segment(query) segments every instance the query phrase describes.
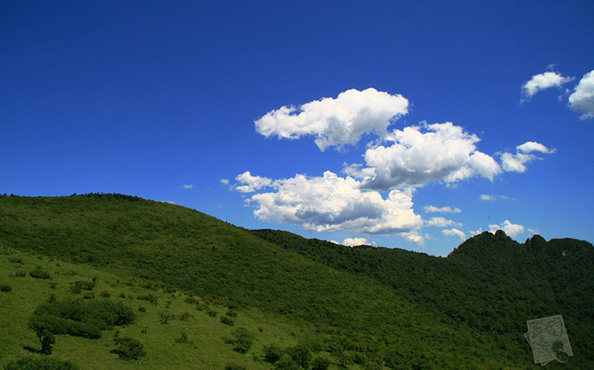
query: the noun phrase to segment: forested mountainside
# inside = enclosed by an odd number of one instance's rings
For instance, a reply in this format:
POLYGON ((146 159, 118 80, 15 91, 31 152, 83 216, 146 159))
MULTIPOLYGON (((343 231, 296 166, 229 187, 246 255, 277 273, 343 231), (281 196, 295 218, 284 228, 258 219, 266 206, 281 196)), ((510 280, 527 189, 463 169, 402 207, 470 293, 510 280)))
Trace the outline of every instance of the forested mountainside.
POLYGON ((481 234, 465 242, 446 259, 403 250, 365 246, 350 248, 281 231, 242 229, 191 209, 118 194, 90 194, 64 197, 34 197, 0 196, 0 246, 58 258, 74 263, 90 264, 99 270, 162 282, 179 289, 247 309, 253 307, 288 318, 291 322, 314 326, 324 338, 325 350, 347 351, 363 354, 368 364, 398 368, 529 368, 534 366, 530 346, 525 342, 526 320, 563 313, 575 353, 568 364, 577 368, 594 363, 592 297, 594 250, 590 243, 570 239, 546 241, 539 236, 519 245, 501 232, 481 234))

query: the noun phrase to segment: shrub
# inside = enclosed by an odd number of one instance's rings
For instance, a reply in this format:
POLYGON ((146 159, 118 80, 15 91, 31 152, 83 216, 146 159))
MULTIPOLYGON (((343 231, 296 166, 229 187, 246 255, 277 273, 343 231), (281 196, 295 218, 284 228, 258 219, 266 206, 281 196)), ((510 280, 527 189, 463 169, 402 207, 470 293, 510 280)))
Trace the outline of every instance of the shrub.
POLYGON ((303 345, 298 345, 288 348, 286 352, 298 365, 304 368, 308 368, 310 362, 312 358, 311 352, 307 346, 303 345))
POLYGON ((160 323, 163 324, 168 324, 168 321, 174 319, 175 317, 175 315, 170 313, 159 312, 158 314, 160 323))
POLYGON ((94 281, 76 281, 72 283, 71 282, 70 289, 69 287, 70 292, 77 294, 81 293, 82 290, 90 291, 94 289, 95 285, 94 281))
POLYGON ((0 287, 0 292, 10 292, 12 291, 12 287, 10 286, 5 284, 1 284, 0 287))
POLYGON ((51 277, 50 273, 46 271, 40 266, 37 266, 28 274, 32 277, 40 279, 50 279, 51 277))
POLYGON ((149 292, 148 294, 142 295, 137 296, 136 300, 144 300, 149 302, 154 305, 157 305, 158 303, 158 297, 152 293, 149 292))
POLYGON ((19 270, 15 272, 15 276, 18 277, 24 277, 26 276, 26 272, 21 270, 19 270))
POLYGON ((183 312, 185 313, 180 314, 179 319, 181 321, 188 321, 191 316, 192 318, 192 315, 187 311, 183 312))
POLYGON ((184 332, 182 332, 180 338, 176 338, 175 341, 177 343, 189 343, 189 341, 186 333, 184 332))
POLYGON ((232 326, 234 325, 234 320, 231 318, 227 316, 221 316, 220 318, 220 322, 227 325, 232 326))
POLYGON ((128 337, 119 337, 114 339, 116 347, 112 352, 118 354, 120 359, 125 360, 136 360, 141 357, 146 356, 146 352, 144 351, 143 346, 140 342, 135 339, 128 337))
POLYGON ((21 265, 25 263, 22 257, 9 257, 8 260, 9 262, 21 264, 21 265))
POLYGON ((253 335, 249 331, 241 327, 232 333, 234 337, 232 344, 234 344, 233 350, 240 353, 244 353, 248 352, 251 347, 253 343, 253 335))
POLYGON ((265 361, 268 362, 272 364, 276 363, 282 356, 282 350, 278 347, 274 345, 268 345, 263 348, 265 361))
POLYGON ((275 363, 275 369, 290 370, 299 370, 299 366, 289 355, 285 354, 275 363))
POLYGON ((322 357, 317 357, 312 361, 311 366, 311 370, 327 370, 331 362, 327 359, 322 357))
POLYGON ((24 357, 18 360, 13 361, 4 366, 4 370, 34 370, 75 370, 79 368, 70 362, 66 361, 62 361, 50 358, 40 358, 24 357))
POLYGON ((100 293, 101 297, 108 298, 111 296, 109 292, 104 290, 105 291, 103 291, 100 293))
POLYGON ((84 292, 82 298, 85 299, 94 299, 95 297, 95 296, 94 292, 84 292))

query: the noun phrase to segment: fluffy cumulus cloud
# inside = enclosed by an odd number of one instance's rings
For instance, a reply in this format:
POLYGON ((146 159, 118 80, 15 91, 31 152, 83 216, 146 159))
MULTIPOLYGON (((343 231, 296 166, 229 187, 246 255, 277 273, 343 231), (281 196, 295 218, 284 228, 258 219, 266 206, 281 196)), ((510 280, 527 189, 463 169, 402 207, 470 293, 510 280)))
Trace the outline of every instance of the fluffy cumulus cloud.
POLYGON ((346 238, 342 243, 342 245, 349 246, 354 246, 365 245, 369 244, 366 238, 346 238))
POLYGON ((335 98, 325 98, 304 104, 299 107, 285 106, 272 111, 255 121, 256 131, 267 137, 276 136, 280 138, 295 139, 305 136, 312 136, 319 149, 323 151, 330 147, 342 148, 347 145, 355 145, 364 134, 372 133, 380 137, 385 136, 388 126, 395 120, 408 112, 408 100, 401 95, 393 95, 370 88, 362 91, 353 89, 342 92, 335 98))
POLYGON ((373 176, 368 176, 365 181, 367 187, 380 190, 421 186, 430 182, 441 181, 451 184, 464 179, 476 176, 481 176, 492 180, 501 170, 500 166, 492 157, 477 150, 476 143, 480 140, 477 136, 464 132, 463 128, 449 122, 440 124, 426 124, 422 126, 413 126, 407 127, 402 130, 396 130, 385 139, 393 143, 387 146, 379 145, 366 151, 364 158, 368 167, 366 173, 373 173, 373 176))
POLYGON ((583 119, 594 118, 594 71, 591 71, 582 78, 569 98, 569 106, 574 111, 582 114, 580 118, 583 119))
POLYGON ((493 233, 494 233, 498 230, 502 230, 503 231, 509 236, 513 238, 514 238, 524 233, 525 229, 524 226, 517 224, 512 224, 509 220, 505 220, 501 225, 495 224, 493 224, 489 225, 489 231, 493 233))
POLYGON ((262 188, 269 186, 272 182, 272 180, 268 178, 257 176, 252 176, 249 170, 235 177, 238 183, 235 187, 237 191, 245 193, 253 192, 262 188))
POLYGON ((466 239, 466 234, 462 231, 458 229, 454 228, 450 229, 442 230, 442 234, 449 237, 454 237, 459 239, 462 241, 466 239))
POLYGON ((508 172, 517 172, 522 173, 526 171, 526 164, 534 160, 542 158, 532 153, 550 154, 555 152, 555 149, 549 149, 542 144, 530 141, 516 147, 516 153, 514 154, 507 152, 501 154, 501 161, 503 169, 508 172))
POLYGON ((551 71, 535 75, 528 81, 523 84, 522 89, 523 101, 530 100, 534 95, 540 91, 553 87, 560 87, 564 84, 574 79, 570 77, 564 77, 559 73, 551 71))
POLYGON ((361 234, 403 234, 408 240, 417 238, 416 232, 423 224, 422 218, 414 213, 411 193, 393 190, 384 199, 379 192, 362 189, 360 182, 350 177, 342 178, 327 170, 322 177, 307 177, 301 174, 289 179, 276 180, 272 185, 275 191, 255 194, 247 201, 257 205, 254 214, 258 219, 282 223, 300 224, 304 229, 321 232, 346 230, 361 234))
POLYGON ((460 213, 462 212, 459 208, 455 207, 451 207, 447 206, 443 207, 430 206, 426 206, 423 208, 426 213, 460 213))

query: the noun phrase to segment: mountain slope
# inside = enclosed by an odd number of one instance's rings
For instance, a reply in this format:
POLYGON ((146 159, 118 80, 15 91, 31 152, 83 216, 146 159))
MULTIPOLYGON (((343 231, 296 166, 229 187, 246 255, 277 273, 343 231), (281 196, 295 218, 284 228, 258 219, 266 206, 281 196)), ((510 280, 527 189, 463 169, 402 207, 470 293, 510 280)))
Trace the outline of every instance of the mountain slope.
POLYGON ((523 245, 519 244, 508 237, 502 232, 480 234, 466 241, 447 258, 439 258, 397 249, 377 248, 366 246, 348 248, 324 241, 304 238, 284 231, 254 230, 254 234, 266 240, 339 270, 371 278, 428 309, 432 309, 435 315, 443 314, 465 325, 489 334, 507 338, 518 345, 523 345, 524 339, 520 334, 526 331, 526 320, 563 313, 575 342, 574 347, 579 350, 585 363, 594 362, 593 332, 594 328, 592 313, 594 302, 594 249, 590 243, 570 239, 546 241, 537 235, 523 245))
MULTIPOLYGON (((320 345, 330 351, 354 351, 364 354, 371 362, 422 368, 470 368, 531 367, 531 354, 521 335, 525 320, 558 312, 534 295, 526 294, 502 282, 491 284, 462 260, 456 263, 412 252, 365 247, 351 249, 283 233, 275 240, 231 225, 199 212, 178 206, 115 194, 90 194, 58 198, 0 196, 0 246, 35 252, 76 262, 89 263, 102 270, 160 281, 206 297, 210 296, 236 306, 253 307, 311 323, 331 338, 320 345), (500 298, 506 298, 505 313, 514 313, 507 321, 493 319, 500 298), (478 296, 472 292, 477 286, 486 293, 478 296), (282 245, 286 238, 292 238, 293 242, 282 245)), ((574 364, 581 364, 590 359, 575 357, 574 364)))

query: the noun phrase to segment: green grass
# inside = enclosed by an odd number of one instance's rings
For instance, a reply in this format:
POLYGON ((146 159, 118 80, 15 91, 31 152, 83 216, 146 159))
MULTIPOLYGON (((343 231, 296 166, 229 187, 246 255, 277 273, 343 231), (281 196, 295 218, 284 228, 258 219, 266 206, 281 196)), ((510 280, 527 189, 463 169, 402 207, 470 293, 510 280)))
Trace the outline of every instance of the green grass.
POLYGON ((80 264, 74 264, 0 247, 0 285, 8 285, 13 289, 9 292, 0 292, 0 367, 22 357, 45 357, 24 348, 40 349, 40 344, 33 331, 26 326, 36 307, 52 295, 59 299, 81 297, 83 294, 72 294, 68 288, 76 281, 97 281, 94 292, 109 292, 109 298, 96 294, 96 299, 109 299, 121 302, 134 309, 137 316, 133 324, 104 331, 101 339, 89 339, 58 334, 51 358, 70 361, 83 369, 112 368, 186 368, 221 369, 230 362, 252 369, 266 369, 272 367, 262 362, 264 346, 273 343, 283 347, 290 347, 315 335, 312 329, 286 322, 280 318, 254 310, 236 310, 233 327, 220 323, 218 316, 228 312, 228 307, 213 303, 164 285, 136 278, 128 278, 108 273, 80 264), (115 348, 114 339, 115 334, 134 338, 142 343, 148 355, 136 361, 123 361, 110 351, 115 348), (255 335, 255 343, 247 354, 237 353, 223 340, 239 327, 243 327, 255 335), (31 270, 38 265, 51 274, 51 278, 47 280, 36 279, 30 276, 17 277, 15 272, 31 270), (159 302, 155 305, 136 298, 149 293, 157 297, 159 302), (159 313, 168 313, 175 317, 166 324, 160 324, 159 313), (182 333, 186 333, 188 343, 177 343, 182 333), (206 314, 207 307, 218 313, 216 318, 206 314), (18 259, 21 263, 10 262, 18 259))

